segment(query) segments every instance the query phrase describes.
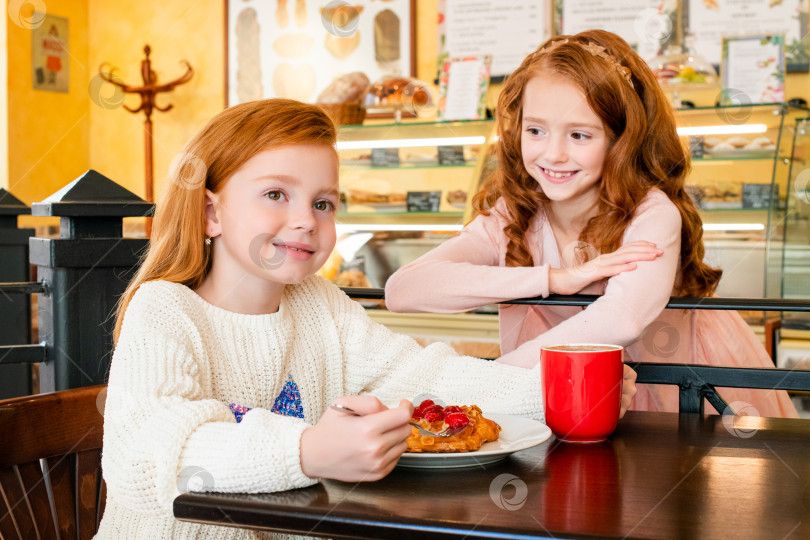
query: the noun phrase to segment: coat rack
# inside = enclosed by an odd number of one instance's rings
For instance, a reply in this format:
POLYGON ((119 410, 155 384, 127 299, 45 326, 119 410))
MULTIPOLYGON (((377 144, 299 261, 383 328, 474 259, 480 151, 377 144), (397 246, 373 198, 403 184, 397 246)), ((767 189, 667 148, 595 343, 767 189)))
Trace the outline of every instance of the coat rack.
MULTIPOLYGON (((104 69, 107 64, 102 64, 99 69, 99 74, 101 78, 119 88, 126 94, 135 93, 140 95, 142 103, 136 108, 131 108, 124 104, 123 106, 128 112, 136 113, 143 111, 145 115, 144 125, 145 161, 145 199, 149 202, 154 202, 153 189, 153 147, 152 122, 151 117, 153 110, 165 112, 173 108, 172 104, 161 107, 156 104, 156 94, 170 92, 176 87, 189 81, 193 75, 193 70, 190 64, 185 60, 180 61, 186 68, 185 73, 173 81, 160 85, 157 81, 157 75, 152 69, 149 57, 151 49, 147 43, 144 48, 145 57, 141 62, 141 73, 144 85, 139 87, 124 84, 119 78, 114 76, 115 68, 110 67, 105 73, 104 69)), ((147 236, 151 235, 151 218, 147 218, 146 230, 147 236)))

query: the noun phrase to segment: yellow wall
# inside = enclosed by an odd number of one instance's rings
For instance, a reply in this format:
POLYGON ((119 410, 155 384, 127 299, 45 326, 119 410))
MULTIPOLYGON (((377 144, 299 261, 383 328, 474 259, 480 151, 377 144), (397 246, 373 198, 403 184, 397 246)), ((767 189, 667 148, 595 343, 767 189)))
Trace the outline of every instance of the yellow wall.
MULTIPOLYGON (((48 0, 46 5, 48 14, 69 18, 68 55, 67 62, 70 72, 68 93, 32 90, 31 46, 31 29, 16 24, 11 17, 7 24, 8 76, 8 190, 27 204, 44 199, 88 168, 89 108, 87 96, 87 76, 88 28, 86 0, 48 0)), ((24 3, 23 9, 30 8, 33 3, 24 3)))
MULTIPOLYGON (((0 54, 0 188, 8 188, 8 110, 7 63, 8 59, 6 54, 0 54)), ((6 28, 8 19, 5 15, 0 18, 0 43, 6 43, 7 35, 7 30, 6 28)))
MULTIPOLYGON (((140 0, 136 2, 111 2, 107 0, 89 0, 90 25, 89 74, 95 76, 101 63, 106 62, 118 68, 117 73, 128 85, 143 85, 140 70, 144 44, 152 47, 150 58, 159 82, 167 82, 180 76, 185 69, 179 62, 185 58, 195 71, 191 81, 156 99, 159 106, 174 104, 172 111, 152 113, 155 193, 159 194, 171 161, 181 150, 186 141, 211 117, 224 107, 224 1, 171 0, 140 0)), ((93 104, 90 108, 90 136, 89 159, 92 167, 144 198, 144 158, 143 113, 132 114, 121 107, 110 109, 93 104)), ((123 103, 136 108, 140 102, 139 96, 128 96, 123 103)))

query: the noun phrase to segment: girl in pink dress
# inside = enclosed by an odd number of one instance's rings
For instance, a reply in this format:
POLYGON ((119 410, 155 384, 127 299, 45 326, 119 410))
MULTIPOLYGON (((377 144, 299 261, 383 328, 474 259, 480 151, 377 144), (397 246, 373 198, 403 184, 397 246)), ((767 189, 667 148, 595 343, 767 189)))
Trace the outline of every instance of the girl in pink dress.
MULTIPOLYGON (((496 148, 500 166, 472 201, 477 215, 460 235, 397 271, 386 283, 386 304, 393 311, 460 312, 515 298, 577 293, 602 295, 588 307, 501 305, 500 320, 501 362, 528 367, 539 362, 539 346, 575 342, 614 343, 626 346, 626 362, 666 362, 748 367, 774 367, 760 341, 738 313, 728 310, 664 310, 670 296, 711 297, 723 272, 703 263, 702 221, 684 188, 690 159, 678 137, 672 111, 651 70, 624 40, 609 32, 594 30, 571 36, 556 36, 532 53, 507 80, 499 98, 497 116, 500 140, 496 148)), ((735 411, 760 416, 797 417, 796 409, 785 391, 720 388, 720 394, 735 411)), ((678 412, 678 387, 666 385, 640 385, 632 409, 678 412)))

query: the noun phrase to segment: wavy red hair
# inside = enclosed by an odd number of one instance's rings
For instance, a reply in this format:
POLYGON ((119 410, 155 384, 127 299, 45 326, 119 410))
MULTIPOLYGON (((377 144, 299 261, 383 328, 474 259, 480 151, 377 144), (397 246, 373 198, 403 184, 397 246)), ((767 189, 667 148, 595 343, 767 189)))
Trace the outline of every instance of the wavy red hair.
POLYGON ((521 151, 523 93, 527 83, 542 71, 563 76, 583 92, 591 108, 602 121, 611 141, 604 163, 597 212, 581 232, 580 240, 594 246, 601 253, 613 252, 620 247, 624 233, 641 202, 653 186, 662 190, 677 207, 682 217, 680 265, 682 270, 679 294, 686 296, 710 296, 715 289, 722 272, 703 263, 702 222, 692 201, 685 190, 685 180, 690 168, 689 156, 678 138, 673 112, 654 75, 646 64, 623 39, 607 31, 591 30, 572 36, 556 36, 527 57, 507 79, 498 99, 497 121, 500 138, 496 148, 499 164, 497 171, 489 177, 473 200, 474 213, 487 215, 499 199, 503 199, 511 222, 503 229, 508 239, 506 262, 507 266, 533 266, 533 260, 526 244, 525 232, 540 206, 548 200, 524 167, 521 151), (631 73, 632 87, 612 62, 585 49, 590 42, 600 46, 631 73))

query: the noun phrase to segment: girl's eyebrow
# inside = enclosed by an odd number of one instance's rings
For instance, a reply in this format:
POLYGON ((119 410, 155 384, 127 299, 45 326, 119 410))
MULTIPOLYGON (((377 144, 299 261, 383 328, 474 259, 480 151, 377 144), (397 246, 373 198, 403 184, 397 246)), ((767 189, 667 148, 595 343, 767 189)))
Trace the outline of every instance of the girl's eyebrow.
POLYGON ((270 174, 257 177, 254 180, 258 181, 263 180, 275 180, 279 181, 295 186, 299 186, 301 183, 300 179, 296 177, 291 175, 275 174, 270 174))
POLYGON ((326 190, 322 192, 321 192, 323 196, 329 196, 339 198, 339 191, 338 187, 333 189, 326 190))
MULTIPOLYGON (((587 122, 572 122, 564 125, 567 127, 584 127, 596 130, 603 130, 603 126, 594 124, 587 122)), ((545 121, 541 118, 530 116, 524 116, 523 119, 524 122, 529 122, 542 123, 545 121)))

